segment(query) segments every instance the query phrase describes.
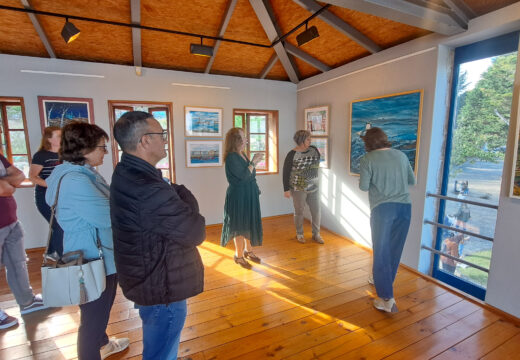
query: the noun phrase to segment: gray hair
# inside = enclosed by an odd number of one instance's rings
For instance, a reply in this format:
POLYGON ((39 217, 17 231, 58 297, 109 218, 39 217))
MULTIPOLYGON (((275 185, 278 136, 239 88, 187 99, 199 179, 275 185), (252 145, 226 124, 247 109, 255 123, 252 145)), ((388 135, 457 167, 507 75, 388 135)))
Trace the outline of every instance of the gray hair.
POLYGON ((123 151, 126 152, 136 150, 138 142, 148 129, 148 123, 147 119, 153 118, 153 115, 149 113, 141 111, 130 111, 123 114, 116 122, 113 129, 114 133, 114 137, 123 151))
POLYGON ((294 134, 293 139, 297 145, 302 145, 305 141, 305 140, 311 136, 311 134, 309 131, 305 130, 299 130, 294 134))

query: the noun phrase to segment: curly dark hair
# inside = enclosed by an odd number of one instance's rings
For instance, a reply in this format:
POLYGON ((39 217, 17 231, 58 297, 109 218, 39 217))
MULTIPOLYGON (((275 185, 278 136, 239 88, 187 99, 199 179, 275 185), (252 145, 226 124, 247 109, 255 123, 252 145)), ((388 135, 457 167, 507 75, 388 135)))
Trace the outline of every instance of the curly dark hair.
POLYGON ((72 122, 62 127, 62 132, 61 145, 59 153, 61 161, 67 161, 79 165, 84 165, 86 160, 85 155, 95 150, 97 145, 102 138, 108 141, 109 138, 107 133, 97 125, 90 124, 83 122, 72 122))
POLYGON ((365 135, 361 136, 362 140, 364 141, 366 153, 371 151, 383 148, 387 148, 391 147, 391 143, 389 142, 386 133, 382 129, 377 127, 374 127, 366 131, 365 135))

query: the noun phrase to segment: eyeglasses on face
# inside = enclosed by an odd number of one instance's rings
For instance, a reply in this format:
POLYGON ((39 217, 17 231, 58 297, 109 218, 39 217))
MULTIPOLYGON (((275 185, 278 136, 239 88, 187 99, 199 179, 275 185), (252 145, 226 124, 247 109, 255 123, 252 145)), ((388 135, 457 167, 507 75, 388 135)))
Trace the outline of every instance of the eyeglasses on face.
POLYGON ((162 135, 162 140, 166 142, 168 139, 168 131, 166 130, 161 131, 163 132, 150 132, 143 134, 143 136, 146 135, 154 135, 154 134, 158 135, 162 135))
POLYGON ((102 148, 104 152, 108 152, 108 150, 107 145, 99 145, 101 146, 96 146, 96 148, 102 148))

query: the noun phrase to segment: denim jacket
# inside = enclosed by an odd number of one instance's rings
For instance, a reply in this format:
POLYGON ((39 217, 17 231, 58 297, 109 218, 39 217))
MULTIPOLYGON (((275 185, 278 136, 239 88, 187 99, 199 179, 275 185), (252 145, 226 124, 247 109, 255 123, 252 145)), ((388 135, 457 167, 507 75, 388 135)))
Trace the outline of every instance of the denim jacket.
POLYGON ((107 276, 116 273, 114 261, 112 232, 111 225, 109 199, 109 186, 101 175, 92 167, 88 165, 76 165, 68 162, 64 163, 56 167, 52 173, 46 180, 48 186, 46 194, 46 201, 51 207, 54 203, 59 180, 63 177, 60 187, 56 215, 56 219, 64 231, 64 252, 82 250, 86 259, 94 259, 100 257, 96 242, 98 236, 101 243, 105 266, 107 276))

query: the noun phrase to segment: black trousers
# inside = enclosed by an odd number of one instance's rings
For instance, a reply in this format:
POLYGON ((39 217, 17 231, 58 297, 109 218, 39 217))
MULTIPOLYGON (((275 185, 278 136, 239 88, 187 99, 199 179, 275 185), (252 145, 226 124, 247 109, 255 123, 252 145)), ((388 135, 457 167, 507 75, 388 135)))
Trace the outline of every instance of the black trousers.
POLYGON ((77 351, 79 360, 100 360, 100 348, 108 343, 109 339, 106 333, 106 330, 109 319, 111 309, 115 298, 117 287, 117 274, 113 274, 106 277, 106 286, 105 290, 100 297, 96 300, 79 306, 81 311, 79 331, 78 332, 77 351))
MULTIPOLYGON (((56 219, 53 222, 51 239, 49 245, 47 254, 51 254, 56 251, 61 257, 63 254, 63 231, 56 219)), ((51 211, 50 206, 46 204, 45 197, 46 191, 35 190, 35 200, 37 208, 43 217, 50 223, 51 211)))

